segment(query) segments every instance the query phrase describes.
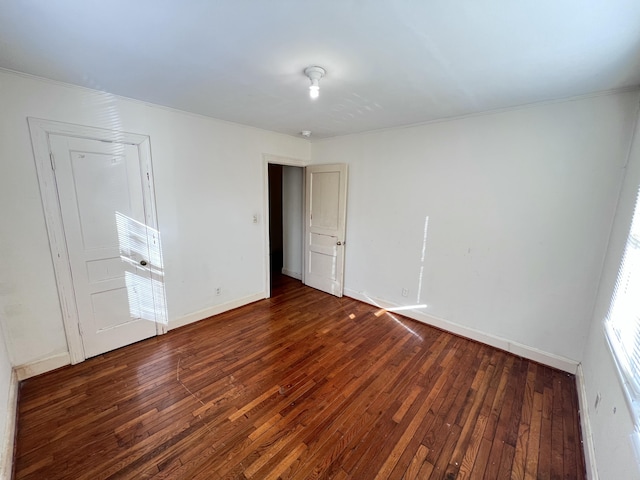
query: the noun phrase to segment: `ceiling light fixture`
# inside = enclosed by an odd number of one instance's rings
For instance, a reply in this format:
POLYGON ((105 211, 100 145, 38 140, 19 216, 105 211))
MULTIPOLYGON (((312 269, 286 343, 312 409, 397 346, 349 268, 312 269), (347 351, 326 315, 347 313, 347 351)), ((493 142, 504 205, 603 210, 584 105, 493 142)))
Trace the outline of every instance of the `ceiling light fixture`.
POLYGON ((321 67, 317 66, 311 66, 304 69, 304 74, 310 79, 311 83, 309 88, 309 92, 310 98, 314 99, 318 98, 319 94, 319 81, 326 73, 325 69, 321 67))

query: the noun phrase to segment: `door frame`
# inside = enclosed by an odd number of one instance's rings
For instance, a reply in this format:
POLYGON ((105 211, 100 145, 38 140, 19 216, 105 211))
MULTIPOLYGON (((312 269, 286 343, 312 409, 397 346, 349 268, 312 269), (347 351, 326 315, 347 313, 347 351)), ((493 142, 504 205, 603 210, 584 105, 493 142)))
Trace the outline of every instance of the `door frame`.
MULTIPOLYGON (((80 332, 79 321, 68 253, 54 170, 55 160, 50 152, 49 135, 60 135, 112 143, 121 143, 136 146, 139 153, 141 172, 146 172, 148 181, 143 183, 143 192, 146 224, 150 227, 158 230, 150 142, 149 136, 79 125, 28 117, 28 122, 48 235, 61 310, 71 363, 75 364, 84 361, 86 357, 80 332)), ((166 325, 156 320, 156 335, 164 334, 167 330, 166 325)))
MULTIPOLYGON (((269 205, 269 179, 268 164, 276 164, 286 166, 300 167, 304 169, 311 162, 299 159, 268 154, 263 154, 263 209, 264 241, 265 248, 264 263, 265 298, 271 298, 271 277, 269 251, 270 240, 269 235, 270 212, 269 205)), ((302 178, 303 199, 302 212, 303 219, 302 224, 304 229, 304 203, 305 181, 305 176, 303 173, 302 178)), ((302 282, 304 285, 305 273, 304 252, 303 250, 302 275, 302 282)), ((304 230, 302 233, 304 238, 304 230)))

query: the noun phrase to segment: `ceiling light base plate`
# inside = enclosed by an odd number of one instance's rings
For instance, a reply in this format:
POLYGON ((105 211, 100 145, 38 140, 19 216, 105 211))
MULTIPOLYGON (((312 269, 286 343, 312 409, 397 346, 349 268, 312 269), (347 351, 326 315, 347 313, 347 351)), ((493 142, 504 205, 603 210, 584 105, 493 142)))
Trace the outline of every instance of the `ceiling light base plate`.
POLYGON ((317 66, 309 66, 304 70, 304 74, 310 79, 313 81, 314 80, 319 80, 326 74, 326 70, 324 68, 317 66))

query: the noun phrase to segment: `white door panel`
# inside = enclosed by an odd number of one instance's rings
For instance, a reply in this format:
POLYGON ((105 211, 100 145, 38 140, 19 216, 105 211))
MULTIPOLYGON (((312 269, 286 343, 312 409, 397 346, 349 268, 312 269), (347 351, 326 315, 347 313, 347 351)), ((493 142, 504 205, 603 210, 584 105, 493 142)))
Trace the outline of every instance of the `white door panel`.
POLYGON ((312 215, 310 219, 310 226, 319 231, 324 229, 328 232, 339 230, 340 212, 340 198, 339 194, 341 174, 341 171, 311 171, 311 201, 312 215))
POLYGON ((316 165, 306 167, 305 262, 305 284, 340 297, 343 292, 344 260, 344 247, 346 219, 347 167, 344 163, 333 165, 316 165))
POLYGON ((50 145, 55 165, 55 175, 82 339, 86 358, 156 335, 156 317, 148 313, 148 304, 154 305, 152 271, 154 259, 149 248, 154 239, 158 244, 157 233, 149 234, 145 226, 144 186, 138 150, 134 145, 54 135, 50 135, 50 145))

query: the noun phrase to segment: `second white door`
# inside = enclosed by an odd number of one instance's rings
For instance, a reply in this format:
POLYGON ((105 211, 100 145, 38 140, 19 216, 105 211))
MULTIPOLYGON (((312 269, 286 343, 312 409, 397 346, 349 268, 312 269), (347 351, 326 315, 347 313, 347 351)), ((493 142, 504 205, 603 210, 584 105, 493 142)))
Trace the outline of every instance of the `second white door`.
POLYGON ((346 214, 347 180, 347 164, 332 164, 330 165, 315 165, 306 167, 305 247, 305 270, 304 281, 307 285, 337 296, 342 297, 343 290, 346 214))

